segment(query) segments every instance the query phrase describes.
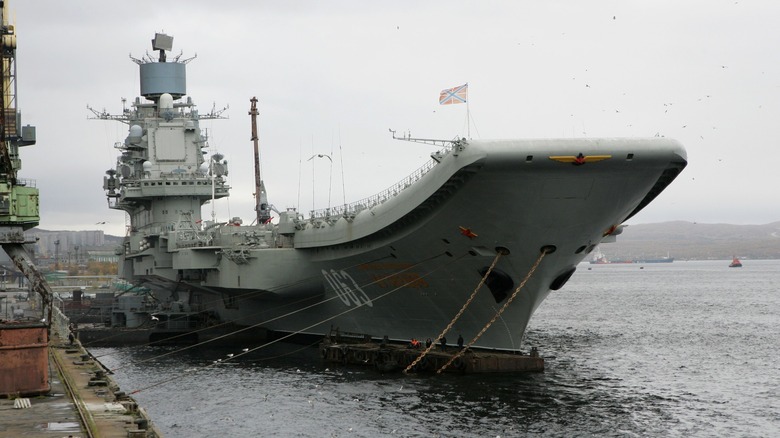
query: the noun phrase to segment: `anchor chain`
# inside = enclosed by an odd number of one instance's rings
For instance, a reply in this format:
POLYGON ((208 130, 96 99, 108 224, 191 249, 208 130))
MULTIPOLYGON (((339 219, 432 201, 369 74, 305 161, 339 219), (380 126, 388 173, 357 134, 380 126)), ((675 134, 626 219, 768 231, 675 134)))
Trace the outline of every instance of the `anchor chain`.
POLYGON ((451 330, 457 320, 461 317, 465 310, 470 304, 476 296, 476 295, 494 268, 500 258, 506 252, 502 251, 498 251, 492 263, 469 298, 445 329, 441 332, 433 343, 429 346, 410 364, 402 372, 407 373, 419 363, 439 342, 443 336, 451 330))
POLYGON ((487 324, 464 348, 459 351, 442 366, 437 372, 437 375, 441 373, 466 352, 487 330, 500 316, 515 298, 531 277, 545 256, 549 252, 546 248, 542 250, 540 255, 526 276, 520 284, 515 290, 512 295, 502 307, 498 310, 496 314, 487 324))

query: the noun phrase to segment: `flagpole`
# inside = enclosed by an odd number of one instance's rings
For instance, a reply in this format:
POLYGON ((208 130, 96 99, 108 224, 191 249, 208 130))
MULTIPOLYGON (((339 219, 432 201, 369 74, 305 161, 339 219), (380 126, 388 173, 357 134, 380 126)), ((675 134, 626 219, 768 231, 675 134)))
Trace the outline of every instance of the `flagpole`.
POLYGON ((465 83, 464 85, 448 89, 442 90, 439 97, 439 105, 448 105, 453 104, 466 103, 467 133, 467 138, 471 140, 470 127, 471 120, 468 93, 468 83, 465 83))
MULTIPOLYGON (((467 119, 467 137, 470 141, 471 138, 470 131, 470 115, 469 102, 470 98, 467 93, 466 98, 467 119)), ((468 90, 468 83, 466 83, 466 90, 468 90)))

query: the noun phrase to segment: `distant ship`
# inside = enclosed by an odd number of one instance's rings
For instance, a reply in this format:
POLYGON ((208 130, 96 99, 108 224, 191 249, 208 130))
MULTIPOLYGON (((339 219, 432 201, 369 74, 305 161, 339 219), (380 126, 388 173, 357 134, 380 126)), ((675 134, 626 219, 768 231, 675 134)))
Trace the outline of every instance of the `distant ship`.
POLYGON ((604 254, 597 250, 596 249, 589 263, 592 264, 621 264, 644 263, 672 263, 675 258, 667 256, 660 258, 643 258, 635 259, 631 258, 627 259, 610 259, 604 254))
POLYGON ((136 313, 125 324, 162 326, 184 316, 194 325, 228 323, 248 327, 261 327, 273 334, 325 335, 335 328, 377 339, 405 340, 435 337, 468 304, 451 331, 471 340, 506 306, 496 323, 475 342, 476 347, 519 350, 529 318, 551 291, 563 288, 580 262, 623 223, 653 201, 688 164, 684 147, 669 138, 619 138, 484 140, 460 139, 438 142, 442 148, 410 175, 392 187, 367 199, 312 212, 307 218, 292 207, 279 212, 269 202, 258 170, 257 215, 249 226, 237 217, 222 222, 202 215, 203 204, 229 196, 227 162, 221 154, 208 155, 208 143, 198 124, 203 119, 217 118, 217 114, 200 114, 185 89, 185 60, 165 59, 172 46, 172 37, 158 33, 152 43, 160 58, 133 59, 140 67, 141 96, 119 116, 95 111, 97 118, 122 122, 128 126, 127 138, 114 146, 121 152, 115 168, 107 170, 103 186, 111 208, 128 213, 128 233, 118 250, 121 277, 149 291, 126 307, 136 313))
POLYGON ((675 258, 667 256, 665 257, 658 258, 636 259, 632 261, 635 263, 671 263, 675 260, 673 259, 675 258))
POLYGON ((591 264, 628 264, 633 263, 633 260, 627 259, 610 259, 604 254, 599 251, 596 251, 593 256, 589 262, 591 264))
POLYGON ((735 256, 734 256, 732 261, 729 265, 729 267, 742 267, 742 264, 740 260, 735 256))

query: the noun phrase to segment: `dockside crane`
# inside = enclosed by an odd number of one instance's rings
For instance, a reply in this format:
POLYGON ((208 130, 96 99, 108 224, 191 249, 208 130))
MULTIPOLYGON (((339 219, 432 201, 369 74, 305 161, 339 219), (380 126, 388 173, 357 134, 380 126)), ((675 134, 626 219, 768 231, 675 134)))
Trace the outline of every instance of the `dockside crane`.
POLYGON ((39 193, 34 181, 18 178, 17 172, 21 169, 20 147, 36 144, 35 126, 21 126, 21 115, 17 108, 16 63, 16 37, 15 26, 9 23, 8 1, 0 0, 0 58, 2 62, 0 69, 0 109, 1 113, 0 118, 0 244, 23 275, 28 279, 32 290, 40 294, 43 312, 48 312, 45 321, 50 328, 52 317, 52 292, 43 275, 39 272, 25 246, 36 242, 25 238, 24 231, 39 225, 39 193))

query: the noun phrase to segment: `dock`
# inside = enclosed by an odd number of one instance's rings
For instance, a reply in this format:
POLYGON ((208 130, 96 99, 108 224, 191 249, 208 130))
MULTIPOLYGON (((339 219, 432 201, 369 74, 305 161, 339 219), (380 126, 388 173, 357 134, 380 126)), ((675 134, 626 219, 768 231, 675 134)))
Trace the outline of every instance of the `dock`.
POLYGON ((133 399, 122 392, 104 368, 77 341, 72 345, 53 332, 48 348, 48 373, 50 390, 43 394, 28 395, 24 394, 12 395, 0 399, 0 436, 43 438, 57 437, 144 438, 156 438, 161 437, 145 412, 133 399))
MULTIPOLYGON (((327 338, 320 344, 321 356, 325 362, 373 367, 381 372, 401 372, 423 353, 426 348, 410 348, 409 346, 389 343, 385 344, 373 342, 354 343, 350 342, 334 342, 327 338)), ((501 373, 540 372, 544 370, 544 359, 538 355, 538 351, 533 348, 530 354, 497 351, 469 349, 453 361, 444 372, 469 374, 476 373, 501 373)), ((460 351, 459 347, 449 346, 443 348, 436 346, 418 362, 412 371, 419 373, 435 373, 460 351)))

